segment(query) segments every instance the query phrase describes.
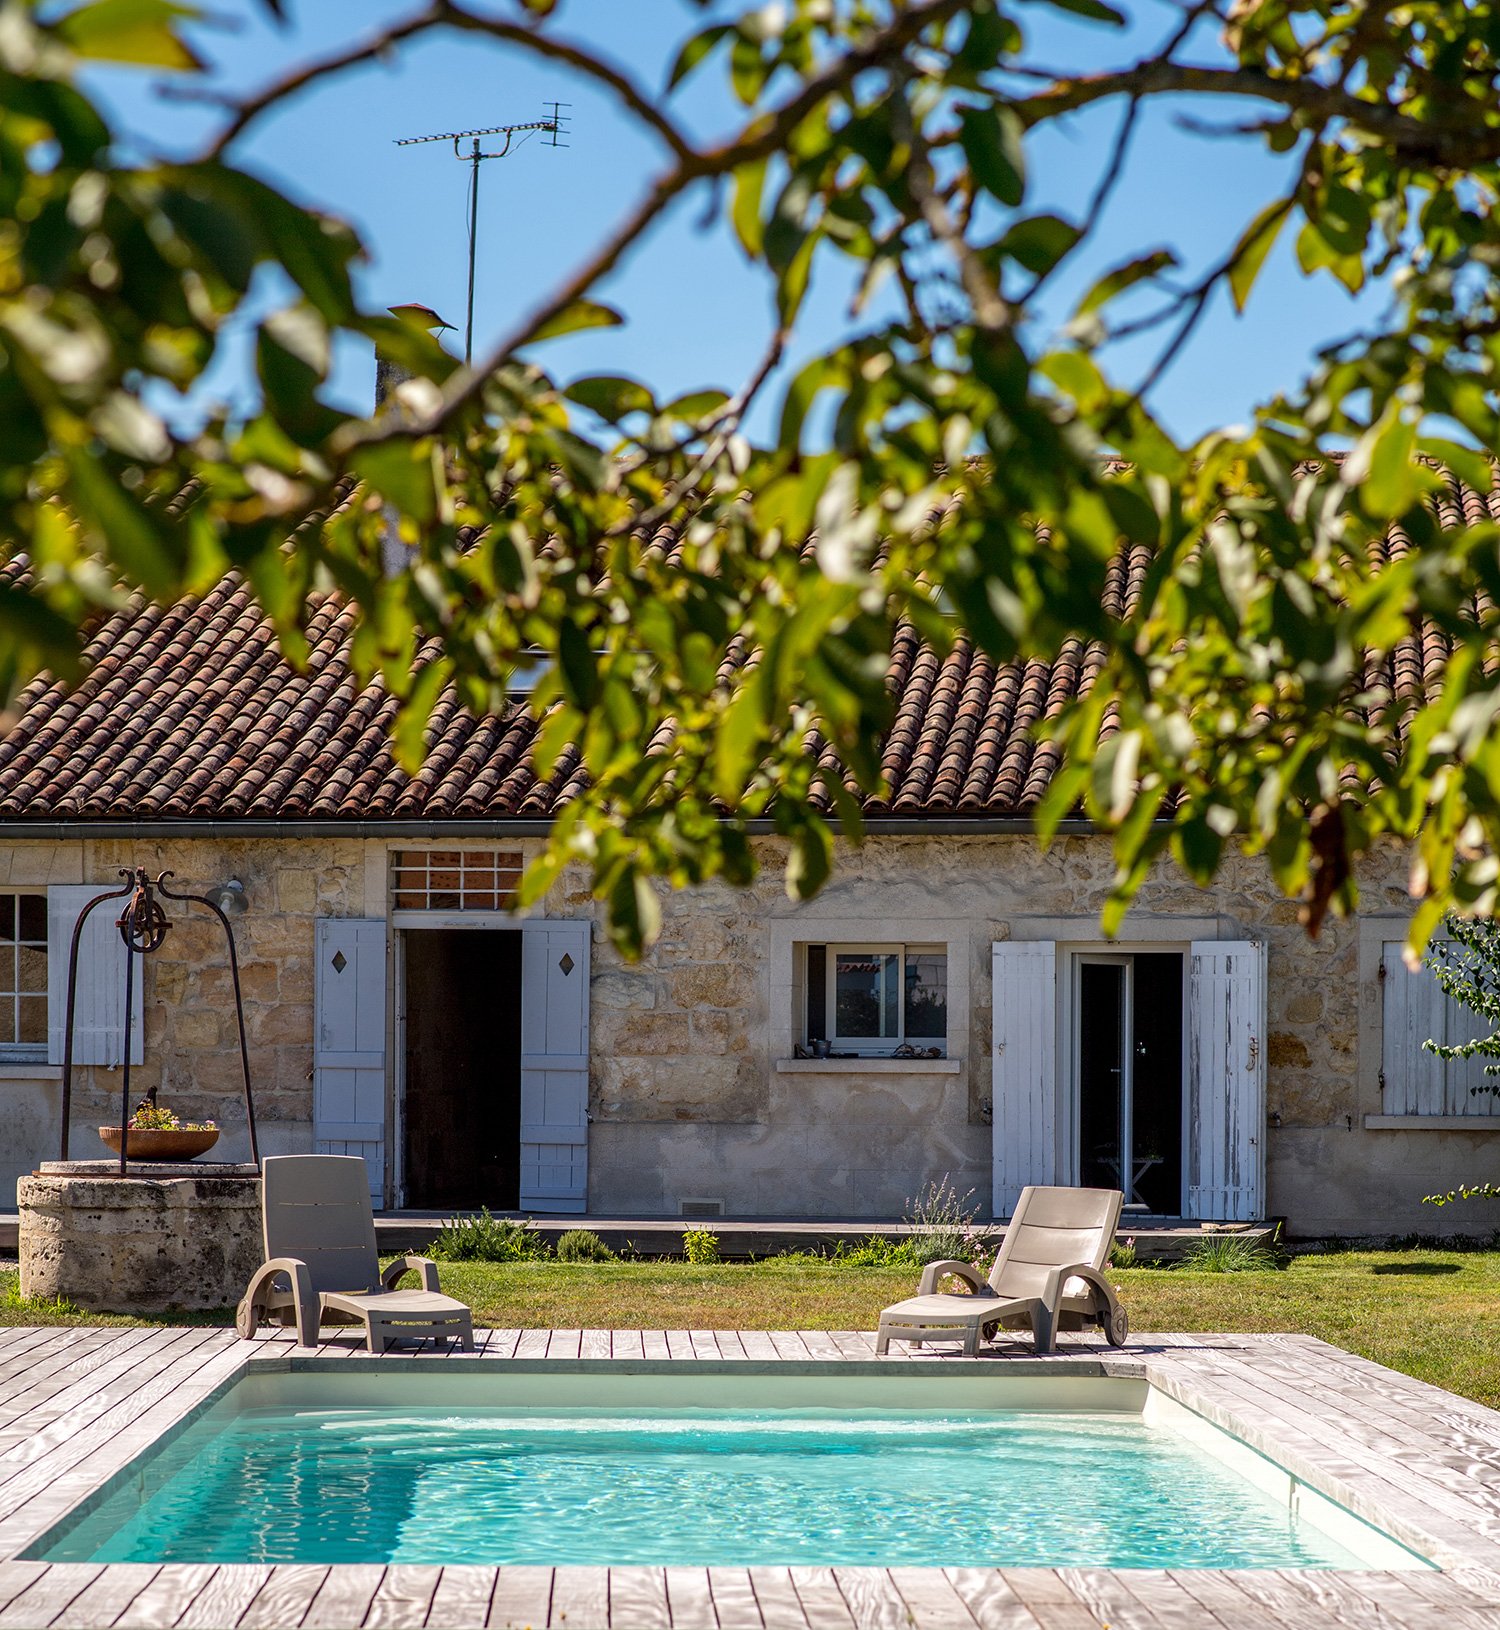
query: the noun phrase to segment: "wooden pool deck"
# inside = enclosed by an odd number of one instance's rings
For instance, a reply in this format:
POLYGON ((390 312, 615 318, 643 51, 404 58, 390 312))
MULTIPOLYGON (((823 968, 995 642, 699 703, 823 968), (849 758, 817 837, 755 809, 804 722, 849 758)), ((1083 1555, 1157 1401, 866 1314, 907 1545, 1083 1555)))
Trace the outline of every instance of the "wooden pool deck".
POLYGON ((0 1559, 12 1559, 149 1444, 253 1368, 392 1367, 411 1373, 449 1364, 574 1370, 602 1364, 646 1371, 689 1361, 719 1369, 731 1404, 735 1374, 842 1363, 867 1374, 893 1366, 935 1375, 978 1366, 1011 1373, 1041 1369, 1141 1377, 1268 1453, 1289 1470, 1442 1564, 1443 1572, 849 1568, 107 1565, 0 1560, 0 1627, 352 1629, 369 1625, 458 1630, 487 1625, 567 1630, 1209 1630, 1500 1630, 1500 1414, 1303 1336, 1142 1336, 1119 1353, 1092 1339, 1066 1338, 1060 1354, 1042 1360, 1015 1346, 972 1360, 906 1351, 876 1359, 868 1333, 500 1330, 482 1332, 476 1355, 369 1357, 347 1335, 304 1350, 279 1333, 246 1344, 217 1328, 0 1329, 0 1559))

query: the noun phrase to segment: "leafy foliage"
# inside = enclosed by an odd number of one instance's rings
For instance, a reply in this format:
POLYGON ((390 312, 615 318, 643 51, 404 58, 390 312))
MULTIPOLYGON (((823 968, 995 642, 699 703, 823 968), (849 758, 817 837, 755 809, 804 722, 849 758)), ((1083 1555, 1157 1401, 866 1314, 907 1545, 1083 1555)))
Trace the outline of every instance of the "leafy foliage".
MULTIPOLYGON (((1425 1049, 1446 1060, 1483 1057, 1485 1074, 1500 1077, 1500 925, 1493 919, 1469 920, 1450 915, 1445 925, 1446 937, 1431 941, 1424 959, 1443 991, 1472 1011, 1489 1032, 1462 1044, 1445 1045, 1428 1038, 1422 1043, 1425 1049)), ((1500 1093, 1500 1084, 1470 1089, 1474 1092, 1500 1093)))
MULTIPOLYGON (((1033 7, 1010 0, 786 0, 701 27, 678 52, 667 87, 722 71, 746 113, 741 127, 708 146, 688 138, 664 99, 555 30, 554 6, 433 7, 226 110, 221 137, 194 162, 161 163, 115 128, 80 86, 80 68, 111 61, 202 80, 187 9, 161 0, 90 0, 66 9, 8 5, 0 38, 0 551, 29 555, 29 576, 0 578, 0 701, 42 668, 77 678, 81 627, 135 590, 165 600, 243 570, 298 660, 308 591, 334 585, 360 609, 355 660, 403 699, 396 746, 411 765, 445 686, 477 710, 502 706, 508 676, 534 648, 549 659, 532 696, 540 772, 589 770, 523 890, 534 901, 570 861, 587 866, 619 944, 635 951, 657 931, 656 887, 754 875, 748 822, 767 819, 781 840, 789 893, 810 896, 830 874, 835 829, 858 834, 854 793, 879 789, 887 655, 903 618, 941 647, 957 622, 994 659, 1050 658, 1082 641, 1099 659, 1088 694, 1036 727, 1065 762, 1038 817, 1044 836, 1079 805, 1114 837, 1118 867, 1106 927, 1162 857, 1206 883, 1233 846, 1262 856, 1311 929, 1356 902, 1359 857, 1390 838, 1412 846, 1417 944, 1450 912, 1492 914, 1500 872, 1500 684, 1492 658, 1500 600, 1498 526, 1479 505, 1442 532, 1433 499, 1452 492, 1438 463, 1487 494, 1496 444, 1500 32, 1492 3, 1252 0, 1222 14, 1194 5, 1160 50, 1075 74, 1051 75, 1031 54, 1033 7), (284 199, 227 158, 237 136, 294 90, 443 28, 485 35, 589 77, 661 143, 667 164, 591 257, 470 372, 417 329, 355 308, 353 233, 284 199), (764 362, 740 388, 659 401, 647 382, 552 380, 531 355, 546 335, 619 319, 594 293, 627 250, 689 193, 723 214, 775 297, 764 362), (1037 303, 1059 268, 1085 255, 1124 164, 1137 110, 1160 97, 1252 110, 1240 136, 1290 158, 1283 192, 1255 211, 1196 283, 1149 244, 1095 282, 1064 329, 1050 333, 1037 303), (1251 425, 1178 446, 1144 401, 1219 287, 1243 308, 1275 243, 1290 242, 1305 273, 1353 289, 1390 274, 1391 309, 1263 407, 1251 425), (154 405, 200 380, 264 267, 281 267, 293 296, 255 328, 259 407, 176 429, 154 405), (748 402, 767 386, 814 277, 836 262, 854 270, 859 333, 806 363, 782 389, 777 435, 759 447, 740 428, 748 402), (1039 138, 1078 109, 1109 103, 1126 111, 1088 210, 1069 220, 1033 204, 1039 138), (413 376, 377 420, 346 415, 320 397, 337 338, 372 340, 413 376), (1441 688, 1393 695, 1375 676, 1417 623, 1450 652, 1441 688), (1163 341, 1143 379, 1112 379, 1110 341, 1149 331, 1163 341), (1128 607, 1109 591, 1122 548, 1150 558, 1142 593, 1128 607), (381 539, 395 525, 406 567, 383 565, 381 539)), ((1043 0, 1110 35, 1122 16, 1098 0, 1043 0)))
POLYGON ((942 1178, 927 1184, 915 1197, 908 1199, 902 1221, 918 1231, 911 1243, 921 1264, 942 1260, 978 1261, 988 1251, 985 1235, 974 1227, 977 1208, 973 1189, 960 1194, 946 1172, 942 1178))
POLYGON ((528 1223, 494 1217, 484 1207, 479 1212, 445 1220, 427 1252, 433 1259, 452 1262, 507 1262, 539 1259, 550 1255, 546 1242, 528 1223))
POLYGON ((683 1233, 683 1253, 687 1262, 696 1266, 716 1265, 721 1261, 719 1236, 706 1229, 685 1229, 683 1233))
POLYGON ((558 1239, 555 1255, 559 1261, 596 1263, 616 1261, 616 1255, 594 1231, 586 1229, 572 1229, 564 1232, 558 1239))

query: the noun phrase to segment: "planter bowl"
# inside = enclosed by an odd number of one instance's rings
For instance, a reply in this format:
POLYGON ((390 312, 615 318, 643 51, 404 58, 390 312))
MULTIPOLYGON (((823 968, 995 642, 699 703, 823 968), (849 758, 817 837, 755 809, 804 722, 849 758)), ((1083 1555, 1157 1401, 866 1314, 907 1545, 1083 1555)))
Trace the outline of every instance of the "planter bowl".
MULTIPOLYGON (((219 1129, 149 1129, 132 1127, 129 1131, 126 1153, 128 1159, 147 1161, 188 1161, 205 1152, 215 1144, 219 1136, 219 1129)), ((99 1127, 100 1138, 115 1153, 119 1153, 121 1135, 119 1126, 99 1127)))

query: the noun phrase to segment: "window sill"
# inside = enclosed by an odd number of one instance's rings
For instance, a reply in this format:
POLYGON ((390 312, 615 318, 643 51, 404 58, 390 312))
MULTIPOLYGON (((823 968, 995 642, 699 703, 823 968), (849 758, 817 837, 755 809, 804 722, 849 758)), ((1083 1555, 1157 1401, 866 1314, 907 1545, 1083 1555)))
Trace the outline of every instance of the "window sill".
POLYGON ((775 1060, 775 1073, 838 1074, 910 1074, 955 1075, 962 1069, 963 1060, 955 1058, 912 1058, 867 1057, 861 1058, 815 1059, 784 1058, 775 1060))
POLYGON ((63 1072, 60 1066, 50 1064, 43 1060, 31 1062, 20 1060, 0 1060, 0 1083, 8 1081, 61 1081, 63 1072))
POLYGON ((1486 1134, 1500 1133, 1500 1115, 1478 1116, 1368 1115, 1363 1116, 1363 1127, 1367 1130, 1406 1130, 1451 1132, 1456 1131, 1486 1134))

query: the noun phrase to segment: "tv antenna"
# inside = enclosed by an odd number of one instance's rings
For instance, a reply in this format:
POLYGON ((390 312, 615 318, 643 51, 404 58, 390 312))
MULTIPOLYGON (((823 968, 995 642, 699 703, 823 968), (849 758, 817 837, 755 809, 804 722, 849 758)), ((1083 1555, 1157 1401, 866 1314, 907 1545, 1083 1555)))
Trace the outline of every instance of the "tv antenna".
POLYGON ((398 139, 394 145, 403 146, 452 141, 454 157, 470 166, 468 194, 468 257, 467 306, 464 359, 466 364, 472 361, 479 180, 480 165, 487 160, 504 158, 534 134, 545 133, 550 139, 544 144, 553 147, 567 147, 566 141, 569 104, 553 101, 542 104, 549 112, 545 118, 535 121, 398 139), (500 136, 505 139, 497 151, 481 150, 481 137, 500 136), (466 152, 460 144, 467 140, 472 144, 466 152))

